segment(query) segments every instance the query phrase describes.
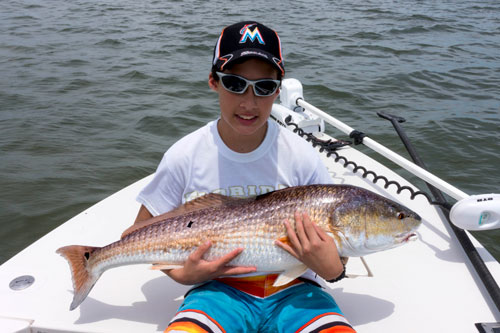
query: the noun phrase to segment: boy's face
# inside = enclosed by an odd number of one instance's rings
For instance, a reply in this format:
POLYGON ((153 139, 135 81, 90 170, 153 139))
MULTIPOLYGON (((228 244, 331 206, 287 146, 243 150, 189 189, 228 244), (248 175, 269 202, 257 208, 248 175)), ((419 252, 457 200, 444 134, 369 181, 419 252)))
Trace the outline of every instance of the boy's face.
MULTIPOLYGON (((259 138, 263 139, 267 129, 266 124, 271 112, 272 105, 279 94, 279 88, 273 95, 266 97, 255 96, 252 86, 248 86, 246 91, 242 94, 238 94, 228 91, 222 86, 221 82, 214 79, 210 73, 209 80, 209 84, 210 88, 219 93, 219 101, 221 112, 221 119, 219 129, 221 135, 230 134, 225 138, 232 138, 246 136, 248 140, 259 138)), ((267 79, 277 79, 278 74, 276 69, 269 63, 259 59, 251 58, 242 63, 236 64, 229 69, 222 72, 226 73, 235 74, 250 80, 267 79)))

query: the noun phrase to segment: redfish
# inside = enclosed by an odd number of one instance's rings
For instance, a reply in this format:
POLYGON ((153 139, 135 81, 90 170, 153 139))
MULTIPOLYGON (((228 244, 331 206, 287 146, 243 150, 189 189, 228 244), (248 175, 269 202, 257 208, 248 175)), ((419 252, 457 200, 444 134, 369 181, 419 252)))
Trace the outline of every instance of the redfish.
POLYGON ((284 221, 289 220, 294 228, 294 212, 299 211, 306 212, 315 223, 334 238, 340 257, 361 256, 396 247, 416 238, 416 230, 421 223, 420 217, 409 209, 384 197, 362 188, 346 185, 310 185, 291 187, 249 198, 237 198, 214 194, 209 194, 189 202, 172 211, 135 225, 125 231, 120 240, 103 247, 73 245, 60 248, 56 251, 69 261, 72 274, 74 297, 69 310, 75 309, 86 297, 103 272, 111 268, 125 265, 151 263, 155 269, 164 269, 182 266, 189 255, 199 246, 209 240, 213 244, 205 256, 205 260, 214 260, 237 248, 245 248, 243 252, 229 263, 236 266, 256 266, 258 272, 282 272, 274 285, 283 285, 303 274, 307 267, 287 252, 275 245, 275 240, 288 241, 284 221))

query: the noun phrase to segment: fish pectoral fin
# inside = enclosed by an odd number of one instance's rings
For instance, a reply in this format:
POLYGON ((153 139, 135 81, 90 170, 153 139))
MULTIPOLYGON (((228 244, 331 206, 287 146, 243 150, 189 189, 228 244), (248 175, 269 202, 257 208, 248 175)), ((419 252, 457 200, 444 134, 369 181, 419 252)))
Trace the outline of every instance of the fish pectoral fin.
POLYGON ((176 264, 160 263, 156 263, 152 265, 151 269, 154 270, 167 270, 181 268, 184 266, 182 265, 176 264))
POLYGON ((342 240, 341 233, 340 229, 334 228, 330 228, 333 229, 329 232, 327 232, 327 235, 333 238, 337 247, 337 250, 340 252, 338 253, 342 252, 344 244, 344 243, 342 240))
POLYGON ((289 269, 280 274, 273 284, 273 287, 278 287, 286 284, 301 276, 308 268, 305 264, 300 264, 289 269))

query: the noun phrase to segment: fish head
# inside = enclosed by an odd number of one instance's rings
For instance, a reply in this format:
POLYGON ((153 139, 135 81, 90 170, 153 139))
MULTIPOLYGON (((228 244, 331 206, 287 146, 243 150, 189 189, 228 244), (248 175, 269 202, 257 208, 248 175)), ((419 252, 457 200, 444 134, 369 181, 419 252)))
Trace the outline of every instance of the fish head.
POLYGON ((346 204, 342 207, 337 208, 334 219, 337 224, 338 235, 342 240, 339 251, 346 256, 361 256, 393 248, 414 240, 418 238, 416 231, 421 223, 421 217, 410 209, 398 203, 379 195, 369 191, 361 191, 363 192, 355 196, 346 204))

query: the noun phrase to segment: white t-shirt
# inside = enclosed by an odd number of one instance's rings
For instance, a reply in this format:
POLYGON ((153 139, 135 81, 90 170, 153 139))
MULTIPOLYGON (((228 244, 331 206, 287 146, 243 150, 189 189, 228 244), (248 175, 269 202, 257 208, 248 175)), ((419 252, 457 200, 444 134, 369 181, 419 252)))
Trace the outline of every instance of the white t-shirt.
MULTIPOLYGON (((265 138, 257 149, 249 153, 238 153, 233 151, 224 144, 217 130, 217 119, 177 141, 164 155, 151 182, 139 193, 137 200, 141 203, 155 216, 169 211, 190 200, 211 192, 232 196, 245 197, 262 194, 278 189, 293 186, 316 184, 331 184, 333 181, 319 155, 309 143, 294 133, 280 126, 276 122, 269 120, 265 138)), ((307 270, 303 277, 323 284, 313 271, 307 270)), ((258 272, 244 275, 258 275, 258 272)))
POLYGON ((184 137, 174 144, 164 155, 151 182, 141 191, 137 198, 154 216, 171 210, 188 201, 210 192, 218 193, 230 196, 245 197, 262 194, 285 187, 314 184, 331 184, 332 179, 318 154, 309 143, 294 133, 269 120, 265 138, 257 149, 249 153, 236 153, 226 146, 218 133, 216 120, 184 137))

